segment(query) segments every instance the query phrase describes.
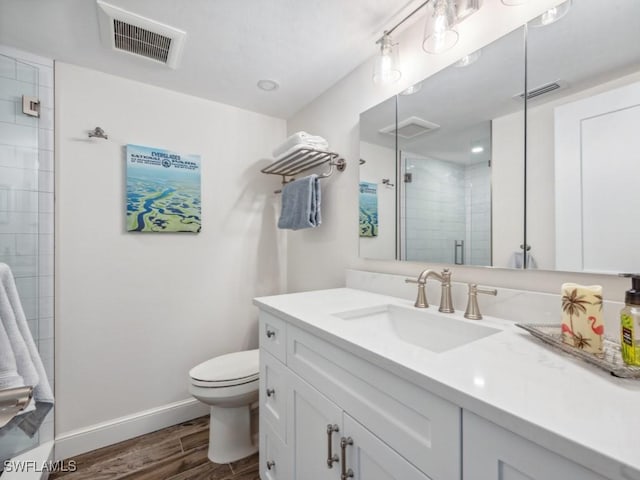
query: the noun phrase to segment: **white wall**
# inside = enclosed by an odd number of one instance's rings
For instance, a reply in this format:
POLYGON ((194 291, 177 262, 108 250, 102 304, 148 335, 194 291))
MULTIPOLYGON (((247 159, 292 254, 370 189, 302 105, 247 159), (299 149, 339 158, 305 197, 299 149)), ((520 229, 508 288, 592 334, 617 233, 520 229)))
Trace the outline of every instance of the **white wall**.
MULTIPOLYGON (((375 87, 371 81, 373 59, 359 67, 291 118, 287 125, 289 132, 303 130, 322 135, 328 139, 333 149, 341 153, 349 162, 347 169, 329 181, 323 195, 323 224, 321 228, 288 237, 288 290, 296 291, 344 285, 344 268, 351 268, 416 276, 425 265, 410 262, 376 261, 359 258, 357 229, 359 134, 359 114, 412 84, 441 69, 459 58, 496 39, 553 6, 562 2, 555 0, 540 0, 519 6, 509 7, 503 5, 500 0, 488 0, 483 3, 483 8, 460 26, 460 42, 456 47, 441 56, 428 56, 421 49, 422 19, 394 39, 400 42, 400 54, 403 65, 403 79, 393 86, 384 88, 375 87)), ((562 283, 568 281, 603 284, 606 298, 621 299, 628 283, 616 277, 534 271, 528 272, 480 268, 456 268, 453 275, 455 280, 552 292, 558 292, 562 283)), ((375 45, 371 44, 372 56, 375 52, 375 45)))
POLYGON ((359 254, 364 258, 394 259, 396 248, 396 227, 395 223, 396 211, 396 190, 395 179, 396 175, 395 166, 395 151, 391 149, 365 142, 361 142, 360 149, 360 158, 364 159, 366 163, 360 167, 360 181, 368 182, 377 184, 378 208, 378 235, 374 237, 359 237, 359 254), (393 187, 382 184, 382 180, 386 178, 395 183, 393 187))
POLYGON ((84 450, 163 426, 163 408, 169 416, 190 396, 187 390, 189 369, 208 358, 228 352, 257 347, 257 312, 250 301, 256 296, 280 292, 284 284, 283 249, 285 245, 276 229, 277 198, 273 193, 280 179, 259 173, 272 149, 285 138, 285 121, 63 63, 56 63, 56 328, 56 432, 58 457, 84 450), (202 232, 198 234, 125 233, 125 176, 123 146, 130 143, 202 155, 202 232), (87 139, 87 131, 98 125, 106 131, 110 139, 87 139), (146 419, 130 429, 137 416, 146 419))
POLYGON ((493 265, 502 268, 512 266, 512 258, 514 254, 519 252, 524 240, 524 139, 524 113, 520 111, 492 120, 492 221, 492 253, 493 265))

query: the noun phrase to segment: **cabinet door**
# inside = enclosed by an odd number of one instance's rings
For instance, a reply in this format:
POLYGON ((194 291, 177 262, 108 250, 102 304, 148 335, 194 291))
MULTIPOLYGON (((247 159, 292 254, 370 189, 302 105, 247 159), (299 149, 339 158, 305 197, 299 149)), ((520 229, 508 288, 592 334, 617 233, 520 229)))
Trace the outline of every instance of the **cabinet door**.
POLYGON ((467 411, 463 411, 463 480, 606 480, 605 478, 569 460, 467 411))
POLYGON ((292 451, 294 472, 291 479, 340 480, 340 465, 336 462, 329 469, 327 461, 329 454, 327 425, 336 425, 339 430, 331 433, 331 445, 332 455, 339 455, 339 441, 342 430, 342 413, 340 408, 311 386, 295 375, 290 375, 291 385, 290 401, 287 418, 288 424, 288 443, 292 451))
POLYGON ((346 461, 345 468, 353 470, 353 480, 429 480, 429 477, 412 465, 405 459, 351 417, 345 413, 343 417, 344 431, 343 437, 350 438, 353 443, 346 446, 346 461))

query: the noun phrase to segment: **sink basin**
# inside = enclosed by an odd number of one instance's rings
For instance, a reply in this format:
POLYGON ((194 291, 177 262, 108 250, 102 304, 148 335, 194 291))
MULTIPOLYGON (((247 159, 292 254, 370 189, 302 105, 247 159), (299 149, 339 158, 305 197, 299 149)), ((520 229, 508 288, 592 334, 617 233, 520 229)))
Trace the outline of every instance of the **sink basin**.
POLYGON ((444 314, 427 310, 421 310, 394 305, 382 305, 382 306, 366 308, 336 313, 332 315, 352 324, 361 324, 364 330, 368 334, 399 340, 425 349, 435 353, 441 353, 447 351, 500 332, 501 330, 475 323, 460 320, 444 314))

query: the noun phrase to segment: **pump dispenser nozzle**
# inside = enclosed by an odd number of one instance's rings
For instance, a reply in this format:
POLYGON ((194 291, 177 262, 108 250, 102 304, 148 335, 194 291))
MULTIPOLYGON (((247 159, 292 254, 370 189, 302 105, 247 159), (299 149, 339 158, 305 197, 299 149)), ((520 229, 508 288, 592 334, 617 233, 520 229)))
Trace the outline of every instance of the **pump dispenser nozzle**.
POLYGON ((618 276, 630 278, 632 279, 632 288, 626 291, 625 298, 625 304, 640 305, 640 274, 635 274, 625 273, 618 276))

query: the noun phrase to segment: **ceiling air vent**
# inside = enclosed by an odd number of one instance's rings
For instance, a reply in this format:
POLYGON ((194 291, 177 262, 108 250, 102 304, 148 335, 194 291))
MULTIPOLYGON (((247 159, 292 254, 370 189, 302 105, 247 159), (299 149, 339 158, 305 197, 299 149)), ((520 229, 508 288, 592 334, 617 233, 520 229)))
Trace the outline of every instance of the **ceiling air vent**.
MULTIPOLYGON (((407 139, 416 137, 440 128, 440 125, 427 121, 418 117, 412 116, 397 123, 397 132, 398 136, 407 139)), ((396 125, 392 124, 379 130, 380 133, 384 133, 394 135, 396 131, 396 125)))
MULTIPOLYGON (((556 81, 528 90, 527 99, 529 100, 565 87, 568 85, 562 81, 556 81)), ((521 93, 512 97, 517 100, 521 100, 525 97, 524 92, 521 93)))
POLYGON ((104 2, 97 0, 102 41, 109 48, 146 58, 166 65, 173 69, 177 68, 186 33, 180 30, 127 11, 104 2))

